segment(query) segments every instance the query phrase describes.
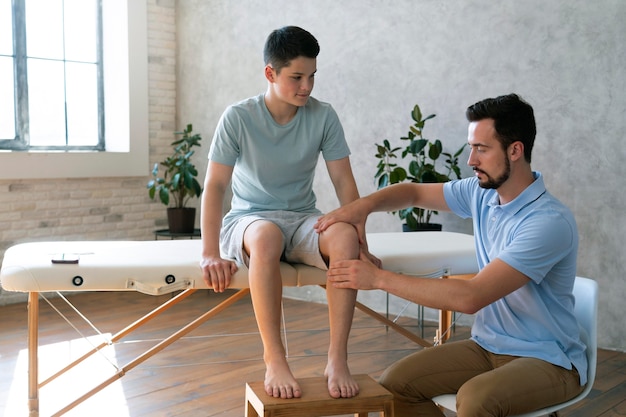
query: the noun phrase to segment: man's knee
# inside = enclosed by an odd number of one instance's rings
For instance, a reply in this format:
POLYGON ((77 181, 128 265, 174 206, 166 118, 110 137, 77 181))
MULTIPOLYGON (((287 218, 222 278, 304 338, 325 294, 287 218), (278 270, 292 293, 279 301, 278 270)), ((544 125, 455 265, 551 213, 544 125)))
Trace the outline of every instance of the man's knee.
POLYGON ((493 414, 501 405, 501 400, 497 399, 484 385, 468 382, 461 387, 457 393, 457 416, 461 417, 468 416, 495 416, 501 414, 493 414))
POLYGON ((419 384, 421 378, 416 378, 414 368, 405 366, 407 358, 404 359, 394 363, 385 370, 379 379, 379 383, 398 397, 414 400, 421 400, 426 398, 420 393, 419 384))

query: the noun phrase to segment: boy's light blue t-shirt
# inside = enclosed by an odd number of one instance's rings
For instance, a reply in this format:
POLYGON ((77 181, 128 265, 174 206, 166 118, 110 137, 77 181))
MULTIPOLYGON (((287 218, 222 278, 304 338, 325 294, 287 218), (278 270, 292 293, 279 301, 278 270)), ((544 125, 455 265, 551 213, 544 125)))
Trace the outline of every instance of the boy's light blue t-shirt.
POLYGON ((223 222, 241 215, 260 211, 279 210, 316 213, 316 197, 313 191, 313 180, 320 152, 327 161, 346 158, 350 153, 339 118, 331 105, 309 97, 307 104, 299 108, 294 118, 284 126, 275 122, 264 102, 264 93, 229 106, 223 113, 215 132, 208 156, 210 160, 233 167, 232 186, 233 196, 230 210, 223 222))
POLYGON ((578 233, 574 217, 568 208, 546 191, 541 173, 535 172, 535 181, 514 200, 507 204, 500 205, 497 190, 480 188, 476 177, 444 183, 444 194, 449 208, 462 218, 472 217, 479 269, 497 258, 529 277, 531 281, 523 287, 480 310, 476 315, 472 330, 472 339, 488 351, 499 354, 538 358, 570 370, 573 364, 579 372, 582 386, 586 383, 587 367, 585 347, 580 338, 578 324, 574 315, 574 299, 572 291, 576 274, 576 264, 578 245, 578 233))

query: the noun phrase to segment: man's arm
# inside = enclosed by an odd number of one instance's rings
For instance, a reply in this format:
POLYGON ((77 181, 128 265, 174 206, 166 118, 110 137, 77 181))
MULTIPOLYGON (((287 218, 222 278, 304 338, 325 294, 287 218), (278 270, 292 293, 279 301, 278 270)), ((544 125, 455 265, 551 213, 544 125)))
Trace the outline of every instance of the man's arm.
POLYGON ((368 262, 356 260, 335 262, 329 266, 328 278, 331 285, 341 288, 347 288, 367 290, 377 289, 385 291, 402 298, 427 307, 472 314, 486 306, 520 288, 529 282, 529 278, 499 259, 495 259, 484 268, 472 280, 419 278, 380 269, 368 262))
MULTIPOLYGON (((338 199, 341 207, 359 199, 358 189, 352 171, 349 156, 341 159, 332 161, 327 161, 326 165, 338 199)), ((362 256, 381 267, 381 261, 369 252, 365 231, 365 221, 358 223, 353 223, 357 231, 360 243, 362 256)))
POLYGON ((401 183, 387 187, 339 208, 321 217, 315 227, 320 233, 333 224, 339 222, 344 222, 356 225, 365 223, 367 216, 373 212, 393 211, 409 207, 418 207, 440 211, 449 211, 443 192, 443 183, 401 183))

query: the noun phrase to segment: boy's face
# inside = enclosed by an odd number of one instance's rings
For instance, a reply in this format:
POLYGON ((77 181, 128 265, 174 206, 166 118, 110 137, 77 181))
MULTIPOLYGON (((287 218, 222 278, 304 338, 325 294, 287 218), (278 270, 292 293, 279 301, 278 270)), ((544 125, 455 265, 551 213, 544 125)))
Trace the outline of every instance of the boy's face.
POLYGON ((316 71, 316 59, 304 57, 300 56, 292 60, 289 66, 283 67, 279 73, 270 66, 266 66, 266 76, 271 83, 277 98, 289 104, 299 107, 306 104, 314 86, 314 78, 316 71))

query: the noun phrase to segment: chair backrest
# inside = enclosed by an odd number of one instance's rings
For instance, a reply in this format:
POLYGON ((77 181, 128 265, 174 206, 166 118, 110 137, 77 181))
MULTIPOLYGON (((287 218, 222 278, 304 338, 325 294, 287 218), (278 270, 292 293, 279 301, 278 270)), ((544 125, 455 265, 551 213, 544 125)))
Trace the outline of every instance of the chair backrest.
MULTIPOLYGON (((514 417, 535 417, 544 416, 557 411, 575 403, 586 397, 591 390, 596 377, 597 353, 597 320, 598 298, 598 285, 596 281, 586 278, 576 276, 573 291, 575 299, 575 309, 574 313, 583 331, 581 337, 587 348, 586 355, 588 360, 587 383, 584 390, 577 396, 563 403, 554 405, 546 408, 514 417)), ((433 398, 433 401, 450 410, 456 411, 456 394, 445 394, 433 398)))
POLYGON ((520 415, 514 417, 536 417, 548 415, 571 405, 585 398, 591 390, 595 380, 597 357, 597 319, 598 297, 598 283, 592 279, 576 276, 573 291, 575 299, 575 309, 574 313, 579 323, 580 327, 585 330, 581 334, 582 341, 586 344, 587 348, 586 354, 588 362, 587 377, 587 383, 584 390, 575 397, 565 402, 526 414, 520 415))
POLYGON ((587 346, 588 372, 588 382, 585 391, 590 390, 595 379, 597 356, 597 327, 598 293, 598 286, 597 282, 588 278, 580 277, 576 277, 573 292, 575 299, 575 315, 579 323, 586 333, 582 336, 584 341, 587 346))

